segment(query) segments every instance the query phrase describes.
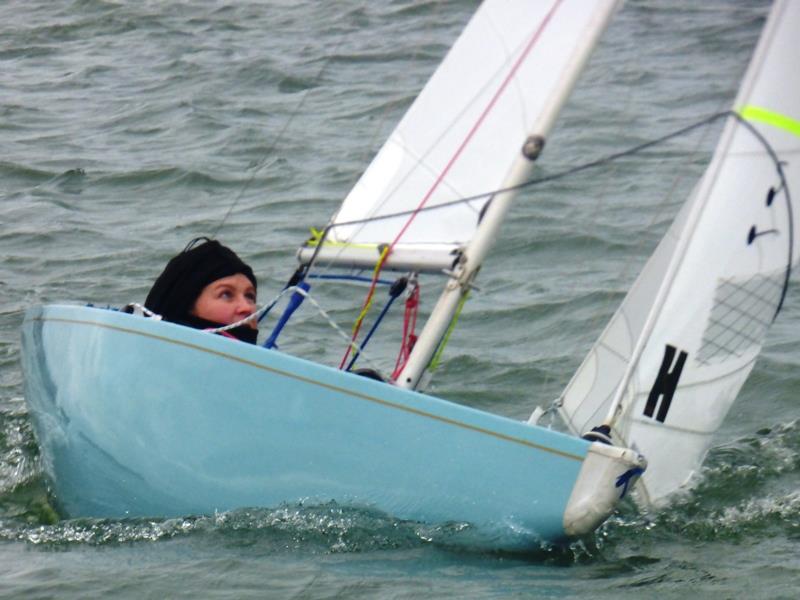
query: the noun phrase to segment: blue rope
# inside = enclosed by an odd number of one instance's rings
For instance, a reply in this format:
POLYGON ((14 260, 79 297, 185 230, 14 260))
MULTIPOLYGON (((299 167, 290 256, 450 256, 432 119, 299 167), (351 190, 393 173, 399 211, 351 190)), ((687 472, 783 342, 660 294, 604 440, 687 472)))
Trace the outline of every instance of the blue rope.
MULTIPOLYGON (((270 349, 276 347, 276 342, 277 338, 292 315, 302 303, 306 296, 296 290, 292 295, 283 313, 274 328, 268 339, 264 342, 263 347, 270 349)), ((311 287, 306 281, 300 281, 297 285, 297 287, 307 292, 311 287)))
MULTIPOLYGON (((372 283, 372 277, 349 275, 341 275, 319 274, 310 274, 305 277, 326 280, 345 280, 372 283)), ((378 279, 376 283, 386 285, 392 285, 394 282, 383 279, 378 279)))
POLYGON ((615 487, 622 487, 620 499, 624 498, 628 490, 631 483, 631 480, 638 477, 644 473, 644 469, 640 467, 633 467, 625 472, 617 478, 615 487))
POLYGON ((392 286, 389 291, 390 298, 381 311, 368 333, 365 337, 363 342, 355 352, 350 362, 346 368, 347 371, 350 371, 362 351, 365 347, 387 313, 393 303, 401 294, 405 290, 407 283, 407 278, 402 277, 391 284, 392 286))

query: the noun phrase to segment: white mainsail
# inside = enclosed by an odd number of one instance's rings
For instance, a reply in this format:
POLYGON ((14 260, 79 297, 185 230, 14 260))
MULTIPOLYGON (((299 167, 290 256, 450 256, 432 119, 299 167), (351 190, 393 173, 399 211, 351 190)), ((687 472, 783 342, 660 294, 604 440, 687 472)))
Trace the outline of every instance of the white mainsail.
MULTIPOLYGON (((435 272, 451 268, 458 254, 474 237, 489 196, 435 210, 419 212, 410 220, 410 212, 497 190, 508 181, 508 175, 530 133, 545 136, 588 55, 615 8, 618 0, 485 0, 452 48, 341 206, 316 256, 320 263, 373 268, 384 245, 394 244, 383 267, 435 272), (398 212, 403 216, 382 219, 398 212)), ((311 259, 318 238, 299 251, 302 263, 311 259)))
POLYGON ((730 117, 708 169, 620 307, 562 395, 560 411, 572 431, 579 434, 604 422, 612 424, 613 438, 640 451, 650 464, 638 487, 643 505, 658 505, 689 480, 699 467, 717 430, 753 366, 769 326, 782 306, 792 265, 797 262, 800 211, 792 209, 791 194, 800 190, 800 71, 794 63, 797 52, 796 32, 800 24, 800 1, 778 0, 772 9, 734 105, 740 119, 730 117))

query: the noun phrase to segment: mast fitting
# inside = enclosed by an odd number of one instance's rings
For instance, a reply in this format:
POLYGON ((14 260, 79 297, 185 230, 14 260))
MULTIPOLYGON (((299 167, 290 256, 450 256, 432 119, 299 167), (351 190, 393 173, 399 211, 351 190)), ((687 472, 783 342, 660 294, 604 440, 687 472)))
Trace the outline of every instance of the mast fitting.
POLYGON ((523 144, 522 149, 522 154, 531 161, 537 160, 545 144, 545 138, 540 135, 530 135, 523 144))

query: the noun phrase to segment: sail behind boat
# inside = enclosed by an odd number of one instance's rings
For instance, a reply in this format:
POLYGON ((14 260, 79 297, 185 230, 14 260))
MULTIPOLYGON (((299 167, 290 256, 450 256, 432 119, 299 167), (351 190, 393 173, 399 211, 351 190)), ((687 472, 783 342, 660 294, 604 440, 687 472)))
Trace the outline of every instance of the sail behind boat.
POLYGON ((753 366, 769 327, 783 303, 792 266, 797 262, 800 216, 791 199, 800 189, 800 72, 795 66, 796 31, 800 24, 800 2, 777 1, 773 7, 733 107, 742 119, 730 118, 707 171, 607 327, 564 392, 560 411, 572 430, 579 434, 605 420, 615 400, 620 400, 613 431, 615 439, 644 453, 650 465, 639 486, 644 505, 660 505, 697 472, 716 432, 753 366))

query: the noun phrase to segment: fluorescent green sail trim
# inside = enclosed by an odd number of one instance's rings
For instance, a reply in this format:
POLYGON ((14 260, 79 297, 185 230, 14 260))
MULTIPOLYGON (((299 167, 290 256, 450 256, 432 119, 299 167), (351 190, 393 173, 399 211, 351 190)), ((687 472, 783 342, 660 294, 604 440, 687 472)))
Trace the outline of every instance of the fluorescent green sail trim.
POLYGON ((786 131, 796 136, 800 137, 800 121, 779 113, 771 111, 761 107, 751 105, 747 105, 740 109, 739 114, 742 118, 751 121, 758 121, 786 131))
MULTIPOLYGON (((336 242, 325 240, 322 246, 341 247, 364 248, 378 248, 379 244, 375 243, 371 244, 363 243, 355 244, 347 242, 336 242)), ((319 245, 325 231, 324 229, 318 229, 310 227, 311 237, 306 241, 305 245, 308 247, 315 247, 319 245)))

